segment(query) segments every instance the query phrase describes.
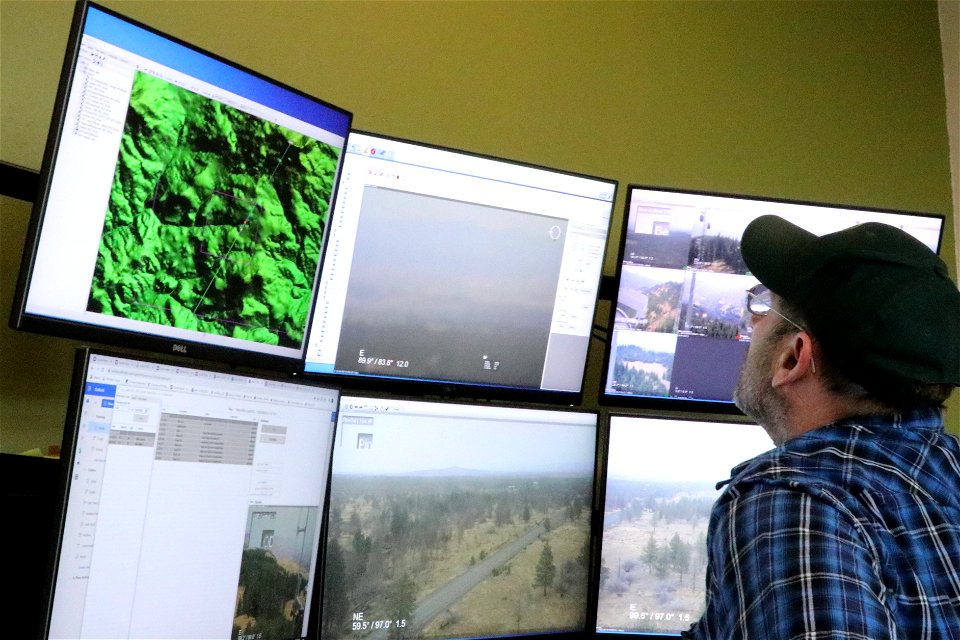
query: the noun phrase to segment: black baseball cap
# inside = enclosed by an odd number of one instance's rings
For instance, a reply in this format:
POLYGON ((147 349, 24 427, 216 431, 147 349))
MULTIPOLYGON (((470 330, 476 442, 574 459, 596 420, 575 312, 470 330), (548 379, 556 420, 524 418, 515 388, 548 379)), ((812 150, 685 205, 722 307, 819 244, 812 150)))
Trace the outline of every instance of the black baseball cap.
POLYGON ((869 222, 819 237, 775 215, 765 215, 752 220, 743 233, 741 250, 745 263, 754 276, 776 294, 799 307, 805 315, 807 326, 844 374, 867 388, 895 383, 943 383, 960 385, 960 291, 950 278, 945 264, 932 250, 911 235, 891 225, 869 222))

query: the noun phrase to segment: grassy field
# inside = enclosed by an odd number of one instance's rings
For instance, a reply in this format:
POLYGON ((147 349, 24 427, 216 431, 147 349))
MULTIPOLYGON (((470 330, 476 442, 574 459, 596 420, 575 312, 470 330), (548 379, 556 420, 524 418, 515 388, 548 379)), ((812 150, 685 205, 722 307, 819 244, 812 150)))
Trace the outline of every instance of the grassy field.
MULTIPOLYGON (((454 637, 475 634, 480 631, 484 634, 495 635, 548 630, 557 628, 569 629, 583 623, 585 611, 585 592, 561 595, 553 589, 548 589, 545 596, 542 589, 534 586, 536 569, 543 547, 543 540, 529 545, 509 563, 510 573, 489 578, 475 588, 462 600, 424 628, 421 637, 454 637)), ((589 535, 588 521, 584 518, 577 522, 564 524, 542 537, 550 543, 557 569, 567 560, 575 561, 589 535)))
POLYGON ((642 517, 631 522, 622 522, 604 531, 602 546, 602 565, 609 570, 608 577, 599 594, 597 625, 609 629, 667 632, 685 629, 700 616, 704 603, 705 549, 697 543, 706 532, 707 519, 703 518, 695 523, 655 521, 653 514, 645 513, 642 517), (668 545, 676 533, 684 542, 694 545, 689 571, 683 575, 672 571, 660 577, 643 561, 643 553, 651 537, 661 546, 668 545), (622 585, 623 593, 616 593, 615 584, 622 585))
MULTIPOLYGON (((343 480, 333 493, 337 505, 331 510, 339 516, 331 529, 344 558, 344 577, 330 580, 342 589, 347 603, 335 615, 362 613, 365 620, 389 620, 398 616, 391 609, 405 580, 411 585, 416 608, 406 633, 419 637, 514 633, 517 627, 530 631, 581 625, 585 611, 587 567, 579 558, 589 539, 589 515, 582 505, 589 504, 591 479, 542 476, 534 478, 393 478, 389 483, 367 478, 343 480), (537 566, 548 540, 552 554, 553 580, 547 587, 536 586, 537 566)), ((348 632, 347 621, 333 625, 348 632)))

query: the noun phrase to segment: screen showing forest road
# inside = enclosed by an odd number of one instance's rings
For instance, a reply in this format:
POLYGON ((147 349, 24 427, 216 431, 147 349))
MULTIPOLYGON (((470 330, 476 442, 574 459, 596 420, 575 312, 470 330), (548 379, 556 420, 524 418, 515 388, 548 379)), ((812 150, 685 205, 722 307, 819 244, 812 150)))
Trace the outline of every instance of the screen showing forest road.
POLYGON ((324 585, 322 632, 323 639, 471 638, 583 630, 586 613, 590 526, 597 416, 573 412, 343 398, 334 450, 324 585))

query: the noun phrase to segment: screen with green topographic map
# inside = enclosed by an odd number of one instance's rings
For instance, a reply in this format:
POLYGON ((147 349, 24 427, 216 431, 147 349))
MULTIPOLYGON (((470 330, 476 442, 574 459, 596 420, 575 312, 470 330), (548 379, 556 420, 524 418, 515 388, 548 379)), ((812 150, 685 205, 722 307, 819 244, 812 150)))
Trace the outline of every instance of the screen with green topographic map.
POLYGON ((145 73, 136 72, 88 302, 87 311, 283 347, 301 348, 341 149, 202 96, 145 73))

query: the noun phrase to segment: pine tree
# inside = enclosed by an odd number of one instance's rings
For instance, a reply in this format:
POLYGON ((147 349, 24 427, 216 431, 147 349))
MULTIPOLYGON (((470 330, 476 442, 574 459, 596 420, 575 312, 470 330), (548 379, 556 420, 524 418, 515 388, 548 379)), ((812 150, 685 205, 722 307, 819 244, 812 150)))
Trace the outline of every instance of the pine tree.
POLYGON ((408 574, 404 573, 392 586, 388 598, 388 608, 393 623, 390 627, 388 635, 391 640, 397 640, 404 637, 404 633, 411 624, 416 605, 416 585, 408 574))
POLYGON ((552 586, 556 572, 552 551, 548 542, 545 542, 541 555, 536 567, 536 575, 534 583, 534 587, 543 587, 543 592, 546 596, 546 588, 552 586))
POLYGON ((684 542, 680 539, 679 534, 675 533, 669 544, 669 549, 670 567, 679 574, 681 585, 683 575, 689 570, 691 557, 692 554, 690 545, 684 542))
POLYGON ((655 569, 659 555, 659 548, 657 543, 651 534, 642 553, 642 558, 644 562, 648 567, 652 573, 655 569))
POLYGON ((327 546, 327 559, 325 569, 325 588, 323 594, 323 606, 324 615, 322 621, 324 632, 324 637, 337 638, 345 624, 349 624, 349 612, 350 606, 348 595, 350 588, 342 552, 339 544, 336 539, 330 539, 327 546))

